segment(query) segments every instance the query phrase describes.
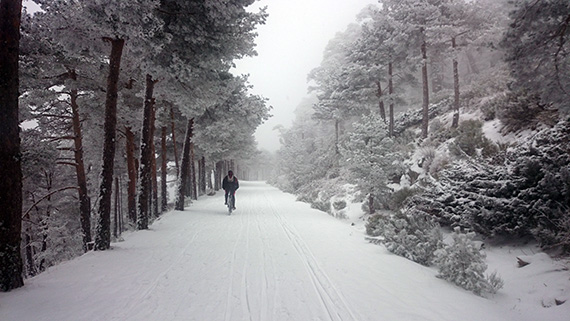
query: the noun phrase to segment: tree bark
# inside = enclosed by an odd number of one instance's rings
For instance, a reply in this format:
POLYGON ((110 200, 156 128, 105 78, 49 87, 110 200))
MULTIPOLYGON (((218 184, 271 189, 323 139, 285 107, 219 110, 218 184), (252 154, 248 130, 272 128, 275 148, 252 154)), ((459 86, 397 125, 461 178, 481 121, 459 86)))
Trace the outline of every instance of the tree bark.
POLYGON ((119 200, 120 202, 119 193, 119 181, 118 177, 115 177, 115 190, 114 197, 115 195, 114 212, 114 217, 113 234, 114 238, 118 238, 119 232, 119 223, 120 205, 119 200))
POLYGON ((459 80, 458 63, 456 53, 456 39, 454 36, 452 39, 452 46, 454 54, 453 61, 453 67, 454 89, 454 111, 452 123, 452 128, 457 128, 459 121, 459 107, 460 89, 459 80))
POLYGON ((133 133, 131 127, 125 127, 126 137, 126 151, 127 163, 128 185, 128 217, 130 222, 135 223, 137 216, 137 205, 136 200, 137 168, 135 158, 135 138, 133 133))
POLYGON ((200 195, 204 195, 206 192, 206 163, 205 158, 206 157, 202 156, 199 161, 199 191, 200 195))
POLYGON ((158 217, 160 213, 159 210, 158 194, 157 167, 157 163, 155 145, 154 141, 155 133, 156 108, 156 107, 153 103, 150 128, 151 130, 150 140, 151 146, 151 156, 152 172, 151 170, 152 178, 152 210, 154 217, 158 217))
POLYGON ((152 117, 154 105, 153 96, 154 82, 151 75, 147 74, 146 77, 146 85, 143 122, 141 140, 141 150, 139 174, 139 192, 138 205, 137 228, 139 230, 148 229, 148 223, 149 223, 152 187, 152 127, 152 117))
POLYGON ((388 66, 388 71, 389 75, 388 79, 389 99, 390 102, 389 107, 389 136, 393 138, 394 132, 394 100, 393 93, 394 95, 393 86, 393 65, 391 61, 388 66))
POLYGON ((22 4, 21 0, 1 0, 0 5, 0 123, 0 180, 2 187, 0 194, 0 291, 8 291, 23 286, 23 264, 21 255, 22 189, 21 153, 20 149, 18 104, 19 90, 19 72, 18 68, 21 10, 22 4))
POLYGON ((185 195, 186 186, 188 182, 188 175, 190 159, 190 147, 192 139, 194 118, 190 118, 188 121, 183 150, 180 172, 178 176, 178 184, 176 200, 175 205, 175 209, 182 211, 184 210, 185 195))
POLYGON ((180 169, 179 167, 179 163, 177 147, 175 129, 174 112, 173 108, 170 109, 171 125, 172 136, 173 146, 173 150, 175 162, 176 171, 177 177, 179 174, 180 169))
POLYGON ((421 44, 422 61, 422 80, 423 88, 422 121, 422 137, 426 139, 428 135, 429 117, 429 90, 428 83, 427 60, 427 52, 426 45, 425 41, 421 44))
POLYGON ((161 129, 161 211, 163 212, 167 211, 167 149, 166 145, 167 127, 163 126, 161 129))
POLYGON ((192 194, 191 196, 193 200, 197 200, 198 199, 197 186, 197 179, 195 161, 194 143, 192 142, 191 141, 190 148, 190 154, 191 158, 190 165, 191 180, 192 194))
POLYGON ((214 182, 214 190, 217 191, 221 189, 221 184, 223 168, 223 161, 219 161, 215 163, 214 182))
POLYGON ((386 115, 383 97, 383 94, 380 81, 376 81, 377 89, 377 96, 379 99, 379 112, 381 117, 384 122, 386 122, 386 115))
MULTIPOLYGON (((80 120, 78 104, 77 103, 78 92, 75 88, 71 90, 70 101, 72 112, 72 123, 74 134, 74 152, 75 166, 78 185, 78 194, 80 205, 80 220, 84 253, 88 251, 88 244, 92 241, 91 230, 91 206, 90 199, 88 195, 87 181, 85 171, 85 167, 83 155, 81 124, 80 120)), ((72 79, 76 81, 76 74, 73 69, 70 73, 72 79)))
POLYGON ((115 154, 115 146, 117 114, 118 85, 122 52, 125 43, 124 39, 116 39, 104 38, 104 41, 111 42, 110 69, 107 82, 105 109, 104 136, 103 161, 99 196, 98 217, 95 245, 95 250, 105 250, 110 248, 110 223, 111 201, 113 178, 113 170, 115 154))

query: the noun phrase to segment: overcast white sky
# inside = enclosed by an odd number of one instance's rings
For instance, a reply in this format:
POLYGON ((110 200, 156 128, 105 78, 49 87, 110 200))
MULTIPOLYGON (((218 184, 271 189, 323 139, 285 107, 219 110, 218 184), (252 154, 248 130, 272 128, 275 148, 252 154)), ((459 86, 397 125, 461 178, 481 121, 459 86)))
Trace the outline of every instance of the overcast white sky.
POLYGON ((325 46, 332 37, 339 31, 344 31, 347 25, 356 20, 357 13, 368 4, 378 3, 378 0, 260 0, 256 5, 268 7, 269 16, 265 25, 258 27, 257 50, 258 56, 242 60, 237 62, 236 72, 240 74, 250 74, 250 83, 254 86, 253 93, 261 95, 269 99, 269 104, 273 106, 272 118, 259 127, 255 135, 260 148, 272 151, 279 149, 279 136, 274 127, 278 125, 289 127, 294 117, 293 111, 307 93, 307 86, 306 77, 310 70, 316 67, 320 64, 325 46))

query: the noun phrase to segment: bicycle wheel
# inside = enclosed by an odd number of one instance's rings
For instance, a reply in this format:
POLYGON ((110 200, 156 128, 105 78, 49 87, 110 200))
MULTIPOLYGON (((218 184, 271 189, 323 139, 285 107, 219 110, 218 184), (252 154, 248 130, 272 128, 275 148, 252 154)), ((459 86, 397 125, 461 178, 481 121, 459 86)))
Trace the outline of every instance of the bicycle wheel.
POLYGON ((230 192, 228 195, 227 205, 228 207, 228 215, 232 215, 231 214, 233 210, 233 204, 234 204, 233 200, 233 196, 230 192))

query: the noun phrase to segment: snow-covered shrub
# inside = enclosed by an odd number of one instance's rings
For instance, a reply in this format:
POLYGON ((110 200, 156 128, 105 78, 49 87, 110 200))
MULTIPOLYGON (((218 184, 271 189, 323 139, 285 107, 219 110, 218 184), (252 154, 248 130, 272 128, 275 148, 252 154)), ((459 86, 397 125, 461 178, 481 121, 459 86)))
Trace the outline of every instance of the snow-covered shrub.
POLYGON ((327 213, 330 212, 331 206, 330 202, 329 201, 313 200, 315 201, 311 202, 311 207, 327 213))
POLYGON ((435 263, 439 269, 438 277, 449 281, 479 295, 486 293, 494 293, 502 286, 503 282, 496 274, 492 274, 489 278, 485 277, 485 272, 487 268, 485 261, 486 255, 480 251, 478 246, 473 240, 475 232, 461 233, 457 227, 452 235, 454 243, 446 245, 442 248, 437 250, 435 254, 435 263))
POLYGON ((342 200, 340 200, 332 203, 333 208, 338 211, 339 210, 341 210, 347 207, 347 205, 346 201, 342 200))
POLYGON ((373 237, 377 237, 381 235, 382 229, 381 220, 383 219, 381 214, 374 214, 376 215, 372 215, 368 218, 368 222, 366 224, 366 231, 367 235, 369 235, 373 237))
POLYGON ((481 122, 476 120, 467 120, 460 123, 457 133, 458 133, 454 143, 450 148, 451 151, 458 156, 461 156, 462 152, 472 157, 478 156, 478 150, 481 150, 481 155, 487 157, 494 155, 498 152, 498 147, 483 135, 481 122))
POLYGON ((405 187, 401 189, 392 193, 389 203, 389 209, 394 210, 398 210, 402 208, 405 201, 410 197, 418 193, 418 190, 414 188, 405 187))
POLYGON ((430 174, 433 176, 437 176, 437 174, 449 164, 449 158, 447 154, 436 151, 436 149, 432 147, 425 147, 420 150, 422 158, 421 166, 425 172, 430 174))
MULTIPOLYGON (((423 115, 422 109, 413 109, 405 112, 401 114, 395 119, 394 128, 394 133, 398 135, 404 132, 408 129, 412 127, 420 125, 422 121, 423 115)), ((447 112, 452 104, 451 98, 447 97, 447 98, 435 104, 430 104, 428 112, 429 114, 429 118, 432 119, 447 112)))
POLYGON ((547 108, 550 107, 541 101, 539 94, 525 90, 521 90, 516 92, 509 92, 506 97, 501 107, 497 109, 497 115, 504 125, 504 129, 508 132, 515 132, 527 128, 537 128, 539 123, 552 123, 553 112, 547 108))
POLYGON ((420 264, 428 266, 431 265, 434 258, 434 252, 443 246, 442 236, 439 230, 439 225, 432 217, 425 213, 414 209, 410 209, 405 211, 399 211, 388 217, 379 216, 369 221, 367 229, 383 237, 382 242, 390 252, 402 256, 420 264))

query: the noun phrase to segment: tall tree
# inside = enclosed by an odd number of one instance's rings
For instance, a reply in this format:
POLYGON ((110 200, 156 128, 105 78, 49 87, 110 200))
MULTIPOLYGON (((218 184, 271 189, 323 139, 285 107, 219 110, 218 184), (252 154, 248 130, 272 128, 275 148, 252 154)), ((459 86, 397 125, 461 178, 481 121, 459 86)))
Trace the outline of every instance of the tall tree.
POLYGON ((507 51, 507 60, 510 65, 512 73, 516 80, 515 87, 539 93, 546 102, 554 102, 561 111, 569 112, 570 108, 567 102, 570 97, 570 40, 570 2, 565 0, 533 0, 529 1, 516 1, 516 10, 511 13, 512 22, 503 42, 503 46, 507 51))
MULTIPOLYGON (((205 82, 219 80, 219 73, 229 70, 232 61, 248 55, 255 55, 254 49, 255 27, 265 21, 265 10, 255 13, 247 11, 246 7, 252 4, 254 0, 237 0, 233 1, 215 0, 186 1, 176 0, 166 0, 161 2, 160 14, 164 21, 164 32, 173 36, 160 55, 155 56, 155 61, 163 66, 167 66, 183 88, 184 95, 177 95, 177 104, 182 107, 182 113, 190 120, 202 114, 205 108, 212 104, 212 100, 206 98, 211 96, 207 90, 201 91, 205 82)), ((190 146, 185 145, 180 173, 179 182, 184 182, 185 178, 181 177, 184 170, 184 163, 190 163, 183 157, 190 157, 190 146)), ((177 208, 183 207, 184 201, 184 195, 178 194, 177 199, 177 208)), ((185 143, 192 144, 192 137, 186 137, 185 143)), ((192 130, 187 128, 186 134, 193 134, 192 130)))
MULTIPOLYGON (((371 99, 365 102, 366 97, 375 97, 379 91, 379 77, 377 73, 364 73, 350 62, 349 56, 350 52, 349 48, 353 46, 354 39, 358 38, 360 27, 354 24, 349 26, 345 32, 339 33, 327 44, 320 67, 312 69, 307 78, 315 83, 310 89, 316 93, 319 100, 314 107, 315 111, 313 117, 322 121, 333 122, 335 130, 335 153, 339 152, 340 131, 344 121, 348 117, 368 112, 371 99), (361 91, 368 91, 364 95, 361 91)), ((382 114, 383 104, 381 91, 377 101, 382 102, 380 113, 382 114)))
MULTIPOLYGON (((422 136, 427 138, 429 123, 429 104, 430 98, 428 69, 429 59, 428 53, 430 49, 439 50, 440 39, 451 39, 450 33, 453 29, 453 11, 452 9, 454 2, 463 2, 463 0, 387 0, 383 4, 393 19, 398 22, 402 28, 402 32, 408 36, 407 42, 409 50, 415 52, 419 52, 419 60, 421 66, 422 92, 422 136)), ((441 54, 438 52, 432 52, 432 55, 437 56, 441 54)))
POLYGON ((152 158, 155 158, 152 152, 153 126, 154 128, 153 119, 155 100, 153 97, 153 93, 155 82, 150 74, 146 74, 146 86, 144 106, 144 117, 142 131, 141 156, 140 161, 140 175, 139 177, 140 185, 138 204, 137 229, 148 229, 149 218, 151 210, 150 206, 152 202, 151 196, 152 192, 152 158))
POLYGON ((19 87, 19 69, 18 64, 22 0, 1 0, 0 5, 0 62, 0 124, 0 177, 3 187, 0 198, 0 290, 7 291, 23 286, 22 272, 23 268, 20 248, 21 246, 22 182, 18 107, 19 87))
POLYGON ((368 6, 358 15, 363 21, 359 38, 355 42, 355 46, 351 47, 350 60, 360 68, 363 74, 371 75, 379 79, 387 79, 387 93, 382 94, 381 101, 389 105, 388 112, 389 135, 393 137, 394 119, 394 111, 396 100, 401 100, 402 94, 396 96, 394 84, 394 78, 398 78, 401 85, 395 87, 401 91, 405 85, 415 86, 416 82, 414 74, 416 71, 415 64, 410 62, 410 53, 406 46, 408 36, 404 33, 400 22, 392 18, 386 8, 380 10, 375 6, 368 6))

